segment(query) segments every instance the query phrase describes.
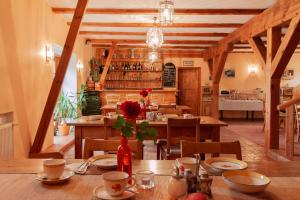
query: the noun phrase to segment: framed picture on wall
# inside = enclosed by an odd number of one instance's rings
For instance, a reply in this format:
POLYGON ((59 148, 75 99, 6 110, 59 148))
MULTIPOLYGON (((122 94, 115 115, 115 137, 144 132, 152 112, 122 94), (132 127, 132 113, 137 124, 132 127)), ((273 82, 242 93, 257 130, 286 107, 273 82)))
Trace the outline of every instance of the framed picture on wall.
POLYGON ((183 61, 183 66, 186 67, 193 67, 194 65, 194 61, 192 61, 186 60, 188 61, 183 61))
POLYGON ((283 74, 282 76, 282 80, 292 80, 294 77, 294 70, 292 69, 286 69, 283 74))
POLYGON ((227 78, 234 78, 235 76, 235 69, 225 69, 224 72, 224 76, 227 78))

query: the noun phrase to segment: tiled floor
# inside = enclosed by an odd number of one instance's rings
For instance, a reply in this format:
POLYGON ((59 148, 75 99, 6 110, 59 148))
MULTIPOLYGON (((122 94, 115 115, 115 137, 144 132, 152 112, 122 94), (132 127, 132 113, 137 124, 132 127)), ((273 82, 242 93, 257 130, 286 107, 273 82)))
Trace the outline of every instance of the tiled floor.
MULTIPOLYGON (((240 140, 242 148, 243 160, 254 161, 269 159, 265 154, 264 145, 264 133, 262 129, 263 125, 263 121, 226 121, 230 126, 221 128, 221 141, 229 141, 240 140)), ((156 147, 152 141, 146 141, 144 149, 144 158, 149 160, 156 159, 156 147)), ((74 158, 74 147, 67 151, 65 157, 68 158, 74 158)), ((295 150, 300 152, 300 147, 299 143, 295 145, 295 150)), ((281 147, 283 146, 284 136, 281 132, 281 147)))

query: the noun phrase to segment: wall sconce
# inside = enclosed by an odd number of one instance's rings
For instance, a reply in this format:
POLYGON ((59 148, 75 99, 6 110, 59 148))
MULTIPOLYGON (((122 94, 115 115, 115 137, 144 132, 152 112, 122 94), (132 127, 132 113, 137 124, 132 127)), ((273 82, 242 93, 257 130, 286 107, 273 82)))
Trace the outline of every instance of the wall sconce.
POLYGON ((249 74, 257 74, 258 70, 258 67, 255 65, 250 65, 249 64, 248 69, 249 74))
POLYGON ((79 61, 77 64, 77 68, 79 72, 84 68, 84 65, 79 61))
POLYGON ((47 63, 49 63, 54 60, 54 52, 52 47, 48 45, 46 45, 45 48, 45 59, 47 63))

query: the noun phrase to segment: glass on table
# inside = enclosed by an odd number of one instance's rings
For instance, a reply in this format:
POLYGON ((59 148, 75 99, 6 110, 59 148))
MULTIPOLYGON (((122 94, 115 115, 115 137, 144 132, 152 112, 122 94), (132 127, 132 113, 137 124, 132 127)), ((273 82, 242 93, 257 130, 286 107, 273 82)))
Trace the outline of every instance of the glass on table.
POLYGON ((149 170, 141 170, 136 172, 136 182, 138 187, 144 189, 150 189, 154 187, 155 186, 154 179, 154 172, 153 172, 149 170))

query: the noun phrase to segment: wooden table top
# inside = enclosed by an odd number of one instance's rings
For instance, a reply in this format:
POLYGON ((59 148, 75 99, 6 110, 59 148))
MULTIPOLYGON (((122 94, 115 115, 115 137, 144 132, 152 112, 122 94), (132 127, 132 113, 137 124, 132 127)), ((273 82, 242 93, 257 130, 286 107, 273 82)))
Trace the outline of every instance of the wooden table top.
MULTIPOLYGON (((72 200, 95 199, 92 194, 95 187, 103 185, 101 175, 76 175, 67 183, 59 185, 45 185, 36 180, 35 173, 41 171, 42 160, 26 160, 4 161, 0 161, 0 199, 17 200, 21 199, 30 200, 36 200, 40 199, 47 200, 72 199, 72 200)), ((283 199, 296 200, 300 199, 299 191, 300 189, 300 174, 299 170, 300 162, 286 162, 265 161, 257 163, 253 163, 249 162, 249 170, 254 170, 264 174, 270 177, 271 182, 264 192, 250 195, 237 192, 232 190, 226 185, 221 177, 213 177, 212 191, 213 197, 208 199, 225 200, 233 200, 272 199, 283 199)), ((155 177, 155 183, 156 187, 152 190, 144 190, 136 189, 136 200, 170 200, 167 191, 167 187, 170 176, 168 175, 174 161, 167 161, 145 160, 143 161, 134 161, 133 167, 134 171, 141 169, 149 169, 157 173, 155 177)), ((68 163, 81 162, 81 160, 69 160, 68 163)))
MULTIPOLYGON (((83 120, 79 118, 79 119, 67 121, 67 124, 73 126, 104 126, 104 122, 103 119, 90 121, 83 120)), ((209 116, 200 116, 201 120, 200 122, 200 126, 227 126, 228 124, 224 122, 209 116)), ((168 122, 164 121, 148 121, 151 127, 152 126, 166 126, 168 122)), ((139 119, 138 124, 140 121, 139 119)))

